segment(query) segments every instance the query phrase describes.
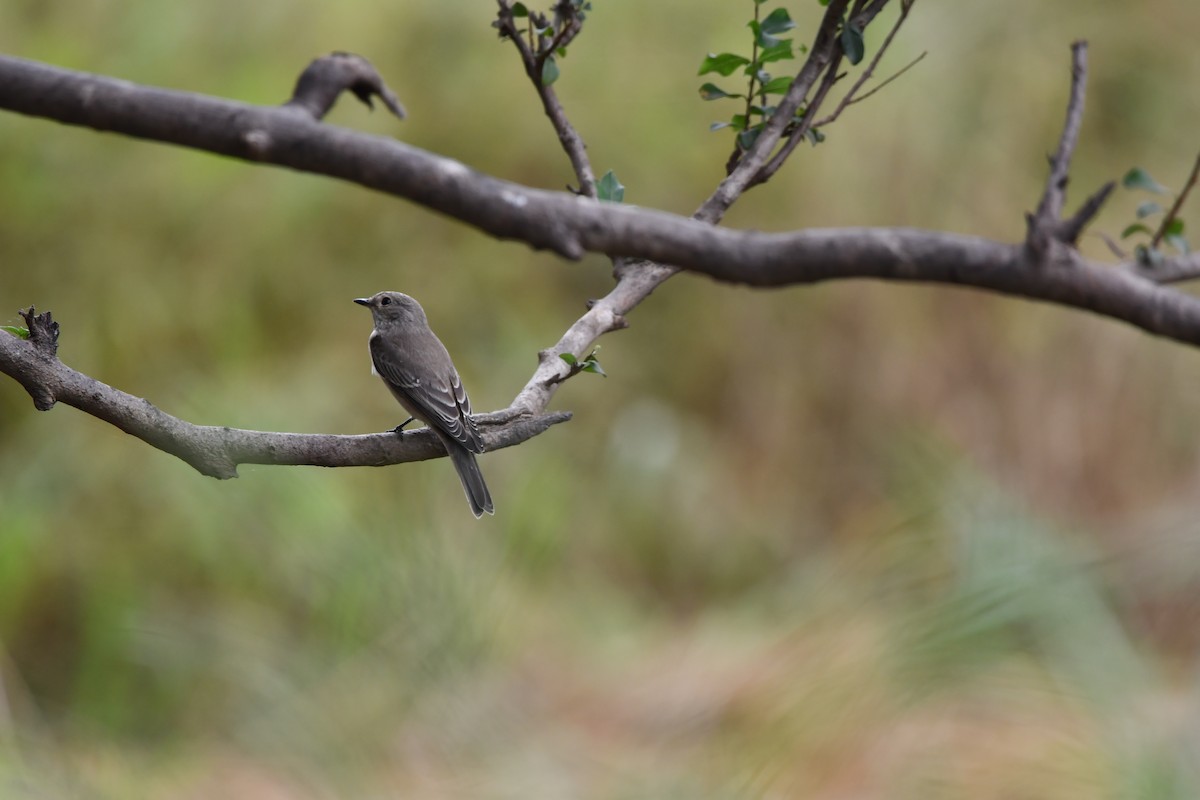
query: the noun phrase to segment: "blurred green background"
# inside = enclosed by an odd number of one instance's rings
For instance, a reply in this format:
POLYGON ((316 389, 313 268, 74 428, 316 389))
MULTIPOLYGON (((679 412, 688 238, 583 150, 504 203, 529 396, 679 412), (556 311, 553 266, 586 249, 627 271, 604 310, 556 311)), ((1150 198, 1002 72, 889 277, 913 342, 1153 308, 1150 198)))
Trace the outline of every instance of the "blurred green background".
MULTIPOLYGON (((764 293, 682 275, 657 291, 599 353, 610 378, 573 378, 554 401, 576 419, 524 445, 483 457, 498 515, 475 523, 445 460, 380 469, 242 468, 240 479, 220 483, 70 407, 39 414, 15 381, 0 382, 0 796, 131 798, 780 798, 1193 798, 1199 795, 1200 369, 1197 353, 1102 318, 964 290, 847 282, 764 293)), ((55 312, 65 363, 196 423, 291 431, 360 433, 396 425, 401 411, 368 371, 368 316, 349 299, 390 288, 419 297, 483 411, 506 406, 533 371, 536 355, 611 284, 604 258, 569 264, 352 185, 0 113, 0 324, 31 304, 55 312)), ((1063 121, 1071 40, 1091 40, 1091 83, 1071 202, 1135 164, 1178 187, 1196 153, 1199 12, 1191 0, 1016 0, 964 3, 921 0, 883 71, 930 51, 918 67, 844 119, 734 209, 727 224, 773 230, 846 225, 909 225, 1019 240, 1063 121)), ((405 140, 506 179, 559 189, 573 178, 510 46, 495 39, 492 2, 205 2, 6 0, 0 51, 135 81, 263 103, 282 102, 310 57, 340 48, 370 57, 411 111, 404 123, 343 100, 330 122, 405 140)), ((564 63, 558 89, 600 172, 615 168, 632 203, 689 214, 721 178, 730 134, 706 129, 733 109, 698 99, 696 69, 705 52, 743 47, 751 2, 594 0, 595 10, 564 63)), ((1119 191, 1093 229, 1118 234, 1140 199, 1119 191)), ((787 3, 807 38, 818 5, 787 3)), ((1109 257, 1093 235, 1084 251, 1109 257)))

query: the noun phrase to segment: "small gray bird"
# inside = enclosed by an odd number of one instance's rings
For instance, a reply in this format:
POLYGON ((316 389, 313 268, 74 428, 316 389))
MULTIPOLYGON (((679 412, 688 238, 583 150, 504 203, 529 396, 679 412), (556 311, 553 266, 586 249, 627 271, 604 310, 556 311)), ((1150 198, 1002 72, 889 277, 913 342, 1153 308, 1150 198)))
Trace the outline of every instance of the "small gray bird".
POLYGON ((483 453, 483 445, 471 412, 470 402, 446 348, 430 328, 424 311, 416 300, 404 293, 384 291, 369 298, 357 298, 353 302, 370 308, 375 326, 368 340, 373 364, 372 373, 380 377, 397 400, 412 417, 397 427, 397 432, 414 419, 420 420, 436 434, 444 446, 458 474, 475 517, 494 512, 493 500, 473 454, 483 453))

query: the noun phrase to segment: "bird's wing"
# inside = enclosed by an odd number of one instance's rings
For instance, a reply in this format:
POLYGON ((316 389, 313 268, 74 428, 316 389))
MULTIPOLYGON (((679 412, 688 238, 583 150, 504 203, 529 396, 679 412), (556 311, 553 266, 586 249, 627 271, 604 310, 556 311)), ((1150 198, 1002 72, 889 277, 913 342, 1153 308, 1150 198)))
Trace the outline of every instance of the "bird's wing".
POLYGON ((378 336, 370 339, 370 349, 375 369, 388 385, 411 403, 410 412, 475 454, 484 451, 477 427, 471 417, 471 404, 458 374, 451 365, 448 375, 425 374, 417 367, 400 362, 378 336))

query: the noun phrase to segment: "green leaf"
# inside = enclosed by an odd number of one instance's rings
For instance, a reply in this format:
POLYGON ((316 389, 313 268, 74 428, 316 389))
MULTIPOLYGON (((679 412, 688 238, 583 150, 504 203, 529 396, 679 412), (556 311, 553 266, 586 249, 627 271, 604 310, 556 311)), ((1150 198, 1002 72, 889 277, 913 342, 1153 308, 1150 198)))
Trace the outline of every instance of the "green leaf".
POLYGON ((762 130, 762 125, 761 123, 738 134, 737 143, 742 150, 749 150, 757 139, 762 130))
POLYGON ((1163 209, 1157 202, 1151 201, 1142 202, 1137 208, 1136 213, 1137 219, 1143 219, 1154 214, 1160 213, 1163 209))
POLYGON ((512 7, 512 13, 514 17, 528 17, 528 9, 522 2, 515 2, 512 7))
POLYGON ((605 174, 596 184, 597 196, 599 200, 618 203, 623 201, 625 187, 619 181, 612 170, 608 170, 605 174))
POLYGON ((796 27, 796 23, 791 18, 785 8, 778 8, 770 13, 761 23, 761 29, 764 33, 773 35, 783 33, 796 27))
POLYGON ((552 56, 546 59, 543 65, 541 80, 543 86, 551 86, 559 77, 560 73, 556 63, 555 58, 552 56))
POLYGON ((865 51, 865 46, 862 33, 853 23, 844 23, 841 35, 841 47, 847 59, 851 64, 856 65, 862 61, 865 51))
POLYGON ((1122 184, 1124 188, 1131 189, 1139 189, 1148 191, 1158 194, 1170 194, 1170 190, 1160 184, 1151 177, 1148 172, 1139 167, 1134 167, 1128 171, 1122 179, 1122 184))
POLYGON ((746 129, 748 123, 747 116, 743 114, 738 114, 731 117, 730 125, 736 130, 741 131, 746 129))
POLYGON ((1137 233, 1144 233, 1151 236, 1153 232, 1145 225, 1141 223, 1133 223, 1125 228, 1120 235, 1121 240, 1127 238, 1137 233))
POLYGON ((794 58, 792 40, 787 39, 783 40, 779 40, 778 44, 763 50, 759 55, 758 64, 764 64, 769 63, 774 61, 785 60, 794 58))
POLYGON ((715 122, 710 125, 710 132, 716 131, 730 126, 733 124, 730 122, 715 122))
POLYGON ((813 146, 814 146, 825 141, 826 137, 824 133, 819 129, 809 128, 805 133, 806 139, 807 137, 813 146))
POLYGON ((13 335, 23 339, 29 339, 30 333, 28 329, 20 326, 0 326, 0 330, 3 330, 13 335))
POLYGON ((737 68, 750 63, 750 60, 742 56, 731 53, 710 54, 702 62, 698 75, 702 75, 712 72, 716 72, 723 76, 730 76, 737 68))
POLYGON ((1180 218, 1176 217, 1176 218, 1171 219, 1164 229, 1164 235, 1172 235, 1177 236, 1182 234, 1185 226, 1184 221, 1180 218))
POLYGON ((582 368, 582 371, 597 374, 603 377, 607 377, 607 375, 598 362, 591 358, 589 359, 582 368))
POLYGON ((744 95, 727 93, 712 83, 705 83, 699 89, 699 93, 702 99, 708 101, 724 98, 744 98, 744 95))
POLYGON ((577 359, 573 354, 569 353, 562 353, 559 357, 567 363, 572 366, 573 366, 577 363, 577 359))
POLYGON ((767 82, 761 87, 760 92, 767 94, 786 94, 793 80, 792 76, 779 76, 767 82))
POLYGON ((780 40, 763 32, 760 22, 752 20, 746 24, 752 30, 756 42, 760 47, 769 48, 776 45, 780 40))
POLYGON ((1183 255, 1187 255, 1190 251, 1190 246, 1188 240, 1181 235, 1171 234, 1166 234, 1163 239, 1174 248, 1178 252, 1183 255))

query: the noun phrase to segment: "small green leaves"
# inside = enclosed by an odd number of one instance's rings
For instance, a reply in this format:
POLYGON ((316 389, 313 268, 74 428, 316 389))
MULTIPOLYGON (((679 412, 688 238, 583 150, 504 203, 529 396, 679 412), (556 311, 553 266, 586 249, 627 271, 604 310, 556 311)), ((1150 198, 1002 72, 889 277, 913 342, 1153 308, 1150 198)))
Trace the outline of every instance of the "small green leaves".
POLYGON ((560 73, 555 57, 566 58, 568 46, 582 30, 586 14, 592 7, 590 0, 555 0, 549 13, 531 9, 523 2, 501 2, 498 15, 491 25, 498 30, 501 41, 516 38, 523 42, 528 39, 527 49, 521 49, 530 75, 541 87, 550 87, 558 78, 560 73))
POLYGON ((548 56, 543 64, 541 80, 543 86, 550 86, 558 79, 560 72, 554 56, 548 56))
MULTIPOLYGON (((1191 251, 1190 244, 1184 234, 1186 222, 1178 216, 1184 201, 1196 182, 1196 174, 1200 169, 1197 165, 1181 193, 1167 209, 1157 201, 1147 200, 1139 203, 1135 212, 1137 221, 1127 225, 1121 234, 1121 239, 1142 235, 1150 239, 1135 246, 1134 252, 1137 263, 1147 269, 1160 266, 1166 257, 1160 246, 1164 243, 1181 255, 1186 255, 1191 251), (1156 230, 1141 220, 1147 220, 1160 215, 1165 215, 1156 230)), ((1159 183, 1142 167, 1133 167, 1122 177, 1122 186, 1127 189, 1168 196, 1174 194, 1172 190, 1159 183)), ((1120 258, 1124 255, 1114 249, 1120 258)))
POLYGON ((757 63, 762 64, 776 61, 794 59, 794 54, 792 40, 780 40, 773 46, 763 49, 759 56, 757 63))
POLYGON ((778 8, 769 14, 761 23, 761 29, 763 33, 773 35, 783 33, 796 27, 796 23, 791 19, 786 9, 782 8, 778 8))
POLYGON ((612 170, 608 170, 605 174, 596 184, 597 196, 599 200, 604 201, 618 203, 623 202, 625 186, 619 182, 612 170))
POLYGON ((793 78, 789 76, 780 76, 767 81, 761 86, 760 91, 764 94, 786 94, 791 85, 793 78))
POLYGON ((702 85, 699 90, 700 96, 705 100, 714 100, 724 98, 744 98, 744 95, 727 93, 711 82, 702 85))
POLYGON ((28 329, 20 326, 0 326, 0 329, 20 338, 25 339, 30 339, 30 333, 28 329))
POLYGON ((744 113, 734 114, 728 122, 715 122, 710 127, 711 132, 730 127, 738 133, 737 142, 739 149, 744 150, 753 144, 775 109, 768 101, 768 96, 786 94, 793 80, 791 76, 774 77, 763 67, 767 64, 795 58, 795 52, 807 52, 803 44, 797 47, 791 39, 782 39, 778 37, 796 27, 787 9, 779 6, 762 18, 759 8, 766 0, 754 0, 755 10, 754 18, 746 24, 753 34, 751 57, 728 52, 708 55, 702 63, 698 74, 703 75, 714 72, 726 77, 739 70, 747 77, 747 88, 741 93, 728 92, 713 83, 705 83, 699 89, 700 97, 707 101, 730 98, 745 101, 744 113))
MULTIPOLYGON (((776 36, 796 27, 785 8, 778 8, 762 21, 752 20, 746 25, 754 32, 755 40, 760 47, 767 49, 776 47, 783 42, 776 36)), ((787 44, 790 50, 790 40, 787 44)))
POLYGON ((1151 192, 1157 194, 1171 194, 1170 190, 1160 184, 1151 177, 1148 172, 1139 167, 1134 167, 1128 171, 1122 179, 1122 186, 1127 189, 1139 189, 1151 192))
POLYGON ((749 59, 732 53, 709 54, 702 63, 698 75, 703 75, 713 71, 723 76, 730 76, 737 68, 751 63, 749 59))
POLYGON ((607 375, 600 365, 596 357, 597 352, 600 348, 597 346, 587 357, 581 360, 577 359, 572 353, 566 353, 560 354, 560 358, 571 367, 571 375, 581 372, 588 372, 599 375, 603 377, 607 377, 607 375))
POLYGON ((865 51, 865 46, 862 32, 853 22, 844 22, 841 33, 840 42, 843 51, 847 59, 851 64, 856 65, 862 61, 865 51))
POLYGON ((1149 216, 1162 212, 1163 208, 1157 203, 1153 201, 1148 201, 1141 203, 1137 208, 1136 213, 1137 219, 1143 219, 1149 216))

